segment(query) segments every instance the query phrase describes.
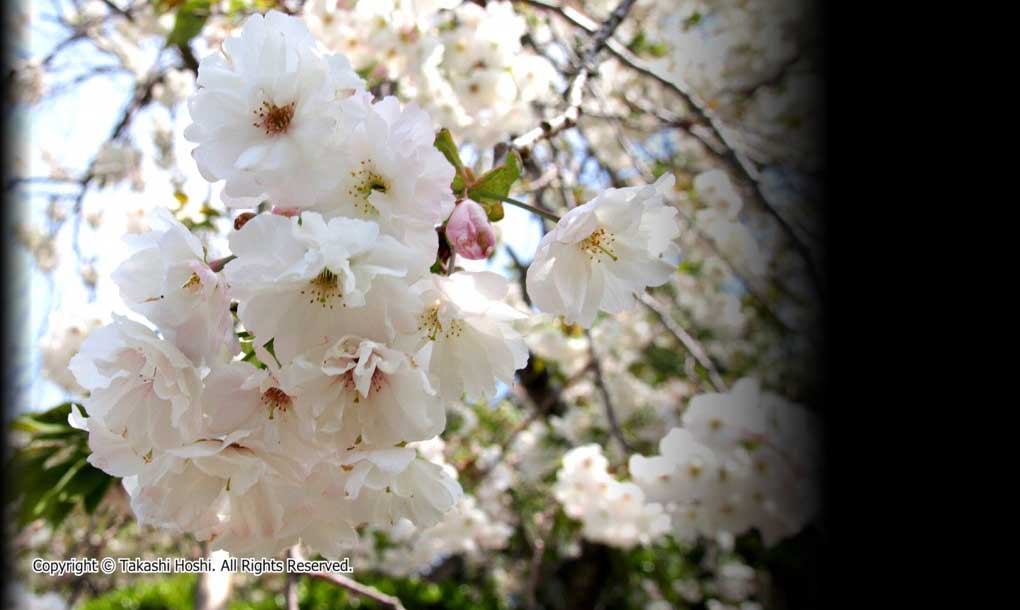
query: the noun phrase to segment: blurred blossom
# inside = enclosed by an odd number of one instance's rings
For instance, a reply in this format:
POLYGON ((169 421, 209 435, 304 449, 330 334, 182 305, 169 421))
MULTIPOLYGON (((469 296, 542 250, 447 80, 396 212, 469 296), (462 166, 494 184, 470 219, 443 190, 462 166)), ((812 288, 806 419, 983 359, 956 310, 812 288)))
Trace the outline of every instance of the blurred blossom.
POLYGON ((13 80, 10 90, 15 102, 21 102, 31 105, 37 103, 45 94, 47 90, 46 74, 44 69, 37 60, 19 60, 12 66, 13 80))
POLYGON ((170 69, 165 74, 162 81, 153 86, 153 98, 171 110, 180 102, 184 100, 194 92, 195 86, 195 76, 190 70, 170 69))
POLYGON ((68 367, 71 358, 77 354, 83 342, 93 330, 103 325, 104 321, 95 311, 64 310, 56 313, 50 319, 48 332, 39 345, 42 356, 43 374, 66 391, 75 395, 82 395, 85 391, 77 382, 68 367))
POLYGON ((131 178, 133 190, 140 190, 143 186, 141 179, 140 167, 142 154, 138 149, 130 145, 109 141, 104 144, 95 158, 92 167, 92 173, 100 184, 104 186, 118 183, 131 178))

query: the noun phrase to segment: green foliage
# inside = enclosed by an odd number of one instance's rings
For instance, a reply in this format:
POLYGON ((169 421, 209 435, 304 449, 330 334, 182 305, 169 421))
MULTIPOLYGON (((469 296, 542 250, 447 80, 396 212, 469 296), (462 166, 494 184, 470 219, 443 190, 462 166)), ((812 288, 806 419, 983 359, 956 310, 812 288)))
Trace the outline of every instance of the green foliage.
POLYGON ((451 186, 452 191, 459 197, 466 193, 467 197, 479 203, 485 210, 490 221, 496 222, 502 219, 504 215, 502 204, 504 199, 508 197, 513 185, 521 176, 523 163, 518 151, 511 150, 502 163, 498 164, 476 179, 470 168, 465 167, 459 155, 458 148, 448 129, 444 128, 437 133, 434 145, 446 158, 457 171, 451 186))
POLYGON ((437 133, 434 145, 444 156, 456 170, 456 174, 451 186, 452 192, 459 194, 463 192, 469 179, 468 173, 460 157, 458 148, 452 137, 452 135, 447 128, 443 128, 437 133))
POLYGON ((273 358, 276 363, 277 367, 282 367, 282 365, 279 361, 275 353, 274 343, 275 341, 275 337, 271 339, 266 343, 262 345, 273 358))
MULTIPOLYGON (((375 587, 384 593, 398 596, 407 610, 447 608, 453 610, 502 610, 505 606, 490 583, 484 582, 478 587, 451 579, 435 582, 417 578, 395 578, 383 576, 358 575, 357 579, 364 584, 375 587)), ((156 579, 140 579, 131 585, 96 597, 84 603, 79 610, 180 610, 192 607, 197 575, 182 574, 156 579)), ((299 606, 301 610, 332 610, 336 608, 362 607, 368 609, 381 608, 378 604, 330 583, 302 576, 298 582, 299 606)), ((228 610, 281 610, 286 607, 282 586, 278 593, 264 597, 247 599, 239 590, 234 592, 228 610)))
MULTIPOLYGON (((505 607, 491 585, 473 586, 450 579, 437 582, 416 578, 395 578, 383 576, 357 576, 358 581, 374 587, 384 593, 397 596, 408 610, 445 608, 453 610, 481 610, 485 609, 500 610, 505 607)), ((299 607, 303 610, 322 610, 351 607, 379 608, 380 605, 327 582, 303 578, 299 585, 299 607)), ((230 610, 275 610, 281 606, 268 604, 252 605, 231 603, 230 610)))
POLYGON ((91 514, 95 510, 113 479, 87 462, 89 451, 86 432, 72 428, 67 422, 73 403, 65 403, 44 412, 20 415, 12 424, 12 429, 28 436, 27 442, 14 450, 8 467, 17 483, 14 490, 14 499, 17 504, 16 518, 21 528, 38 518, 45 519, 52 527, 57 528, 71 512, 79 507, 91 514))
POLYGON ((686 18, 684 22, 683 27, 685 31, 691 28, 696 26, 700 23, 704 16, 699 12, 695 12, 686 18))
MULTIPOLYGON (((254 341, 255 337, 250 332, 244 331, 235 333, 238 338, 243 356, 241 360, 247 362, 260 369, 266 369, 267 367, 256 355, 254 341)), ((275 359, 275 352, 272 346, 274 339, 270 339, 270 341, 263 345, 275 359)))
POLYGON ((80 606, 80 610, 174 610, 191 608, 193 604, 196 574, 181 574, 153 580, 141 579, 131 586, 116 590, 94 598, 85 602, 80 606))
POLYGON ((503 218, 502 198, 508 197, 512 186, 521 175, 522 167, 522 159, 517 151, 511 150, 502 163, 495 166, 480 177, 468 190, 468 196, 482 205, 491 221, 495 222, 503 218))
POLYGON ((643 351, 644 358, 636 361, 631 365, 631 374, 653 385, 658 385, 672 378, 682 378, 686 377, 683 354, 678 350, 661 347, 650 343, 643 351))
POLYGON ((190 40, 200 33, 210 13, 212 0, 187 0, 177 7, 174 25, 167 39, 167 46, 183 46, 188 44, 190 40))
POLYGON ((642 30, 636 34, 628 45, 628 49, 636 55, 644 55, 658 58, 662 58, 668 54, 669 46, 662 42, 653 42, 648 39, 646 33, 642 30))

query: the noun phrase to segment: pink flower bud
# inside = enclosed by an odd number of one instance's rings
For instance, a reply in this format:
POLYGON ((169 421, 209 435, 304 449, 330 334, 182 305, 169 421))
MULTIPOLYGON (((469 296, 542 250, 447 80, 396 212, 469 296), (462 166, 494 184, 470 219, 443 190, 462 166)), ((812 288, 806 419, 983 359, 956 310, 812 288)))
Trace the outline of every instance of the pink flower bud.
POLYGON ((457 204, 447 223, 446 230, 447 239, 455 251, 461 256, 468 259, 477 260, 488 258, 493 251, 496 242, 494 230, 483 208, 473 200, 465 199, 457 204))
POLYGON ((287 217, 291 217, 298 216, 302 210, 297 207, 293 207, 283 208, 274 206, 271 212, 273 214, 279 215, 287 217))
POLYGON ((377 64, 372 70, 370 75, 373 80, 381 81, 387 79, 388 75, 388 71, 387 67, 383 64, 377 64))

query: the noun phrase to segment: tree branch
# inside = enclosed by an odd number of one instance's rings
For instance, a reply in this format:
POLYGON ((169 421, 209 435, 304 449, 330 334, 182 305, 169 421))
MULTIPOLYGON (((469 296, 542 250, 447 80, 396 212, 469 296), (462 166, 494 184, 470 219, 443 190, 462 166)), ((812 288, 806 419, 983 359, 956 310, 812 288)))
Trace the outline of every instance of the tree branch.
POLYGON ((683 346, 707 372, 709 380, 714 389, 719 392, 726 392, 726 385, 719 373, 714 362, 700 343, 681 326, 675 322, 656 299, 646 292, 640 295, 640 299, 646 308, 656 315, 660 322, 683 346))
MULTIPOLYGON (((194 595, 194 610, 225 610, 228 604, 232 588, 233 573, 220 571, 199 573, 194 595)), ((201 549, 202 557, 209 557, 209 542, 201 542, 201 549)))
MULTIPOLYGON (((297 588, 297 574, 289 571, 286 575, 285 596, 287 610, 299 610, 299 602, 297 588)), ((295 557, 295 548, 299 554, 299 545, 295 545, 295 547, 287 551, 287 557, 295 557)))
MULTIPOLYGON (((818 294, 824 298, 825 292, 823 281, 810 250, 783 215, 765 197, 759 178, 759 170, 750 159, 738 152, 725 130, 712 116, 694 94, 681 84, 662 76, 646 65, 624 45, 611 37, 611 31, 603 43, 610 53, 625 65, 641 74, 654 80, 682 98, 701 124, 706 126, 723 147, 720 157, 751 186, 756 202, 774 219, 804 262, 807 273, 818 294)), ((573 8, 544 0, 521 0, 524 4, 550 11, 589 33, 604 31, 595 21, 573 8)), ((533 135, 534 130, 527 135, 537 141, 543 134, 533 135)))
MULTIPOLYGON (((552 394, 551 394, 514 428, 500 446, 500 451, 498 455, 485 469, 480 471, 478 475, 478 480, 482 480, 498 466, 505 458, 506 454, 519 434, 529 427, 533 422, 547 413, 560 398, 564 391, 583 377, 589 371, 593 369, 593 363, 589 362, 570 377, 552 394)), ((476 455, 462 465, 460 471, 470 467, 476 462, 478 456, 476 455)))
MULTIPOLYGON (((307 576, 330 582, 347 590, 382 604, 395 610, 406 610, 398 597, 387 595, 375 588, 358 582, 341 574, 321 572, 309 572, 307 576)), ((289 552, 296 560, 304 560, 299 544, 292 546, 289 552)))
POLYGON ((602 396, 611 433, 614 436, 626 453, 633 453, 633 449, 624 436, 615 412, 615 408, 604 379, 603 373, 599 359, 595 349, 594 340, 589 330, 585 329, 585 333, 588 338, 592 369, 594 373, 595 383, 597 388, 602 396))
POLYGON ((330 582, 347 590, 372 600, 385 606, 398 610, 406 610, 399 599, 397 597, 384 594, 377 589, 363 584, 343 575, 326 572, 310 572, 309 576, 330 582))
POLYGON ((538 127, 514 139, 511 144, 512 147, 523 153, 529 150, 536 142, 557 134, 575 125, 580 116, 584 87, 591 72, 597 68, 596 61, 597 57, 610 41, 613 34, 624 19, 636 0, 622 0, 606 20, 596 29, 587 30, 593 35, 590 45, 581 57, 581 64, 567 90, 568 107, 563 113, 547 121, 543 121, 538 127))

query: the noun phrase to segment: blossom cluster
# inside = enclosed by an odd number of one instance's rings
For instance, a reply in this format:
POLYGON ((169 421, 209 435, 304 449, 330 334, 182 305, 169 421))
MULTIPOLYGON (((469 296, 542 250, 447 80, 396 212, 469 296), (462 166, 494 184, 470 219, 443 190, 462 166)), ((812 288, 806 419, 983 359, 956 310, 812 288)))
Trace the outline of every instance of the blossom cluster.
POLYGON ((70 371, 68 365, 73 356, 77 354, 83 343, 90 333, 104 324, 104 318, 96 312, 78 312, 73 313, 69 312, 61 312, 51 317, 47 334, 41 341, 39 346, 42 356, 43 371, 49 379, 68 392, 78 395, 83 390, 70 371))
POLYGON ((324 52, 298 20, 274 11, 251 17, 239 34, 201 62, 186 136, 197 144, 193 154, 205 178, 224 181, 224 196, 236 207, 270 201, 274 213, 242 214, 229 237, 230 260, 209 261, 200 241, 164 209, 156 217, 153 231, 129 239, 136 252, 112 274, 126 304, 158 329, 121 316, 90 335, 69 367, 89 396, 71 416, 72 425, 88 430, 92 464, 123 479, 138 521, 206 539, 234 554, 272 554, 300 540, 314 551, 334 557, 355 541, 360 526, 393 526, 404 520, 422 529, 440 522, 463 494, 449 471, 419 456, 412 443, 431 439, 445 429, 446 405, 459 399, 487 400, 527 362, 528 350, 512 323, 525 315, 506 304, 507 280, 491 272, 429 273, 438 247, 436 227, 451 213, 453 169, 434 147, 430 117, 414 106, 403 107, 393 98, 374 101, 345 57, 324 52))
POLYGON ((585 445, 571 450, 563 457, 554 491, 566 514, 581 521, 585 538, 625 548, 638 544, 646 544, 671 531, 685 538, 737 535, 756 527, 769 545, 802 529, 818 510, 818 424, 807 410, 761 389, 756 380, 742 378, 730 392, 695 395, 684 413, 681 426, 674 428, 659 442, 659 456, 631 455, 628 462, 632 482, 621 482, 608 472, 608 462, 598 444, 585 445))
MULTIPOLYGON (((424 529, 416 526, 410 521, 404 518, 391 527, 377 528, 372 532, 383 534, 385 542, 381 546, 375 536, 364 536, 361 543, 351 551, 361 569, 374 569, 387 574, 401 577, 416 574, 426 574, 450 557, 460 556, 469 561, 477 562, 484 559, 487 553, 505 548, 514 530, 486 495, 491 483, 476 488, 477 497, 466 493, 438 524, 424 529)), ((444 451, 447 445, 437 437, 428 441, 413 443, 423 457, 441 467, 452 476, 456 478, 456 470, 445 460, 444 451)))
POLYGON ((670 530, 670 521, 661 504, 654 502, 647 502, 643 490, 634 483, 617 481, 607 470, 608 463, 598 444, 589 444, 571 450, 564 455, 562 466, 557 473, 554 494, 568 516, 580 520, 583 525, 583 534, 586 538, 614 546, 628 548, 637 544, 647 544, 670 530))
POLYGON ((480 147, 488 148, 510 133, 522 133, 537 121, 531 103, 551 97, 556 68, 545 58, 523 47, 521 39, 527 29, 524 18, 515 12, 510 2, 498 1, 479 4, 452 0, 398 0, 339 2, 328 0, 312 0, 304 7, 304 20, 329 49, 346 53, 357 69, 368 73, 373 80, 396 82, 400 97, 422 104, 437 122, 467 136, 480 147))
MULTIPOLYGON (((161 528, 160 540, 178 540, 182 531, 237 554, 270 555, 296 542, 329 556, 351 556, 360 568, 398 576, 428 573, 454 555, 503 589, 501 598, 523 597, 530 578, 518 538, 544 537, 547 564, 589 552, 580 537, 619 547, 676 543, 670 536, 699 535, 698 567, 670 585, 686 602, 719 610, 755 610, 768 596, 768 574, 741 562, 732 535, 756 527, 771 544, 802 527, 816 510, 816 432, 808 414, 738 375, 803 396, 812 302, 787 238, 757 202, 760 194, 786 215, 797 233, 813 240, 801 190, 787 165, 810 166, 808 142, 818 116, 810 52, 797 38, 798 0, 637 0, 591 68, 575 126, 546 134, 528 150, 517 196, 549 219, 533 259, 513 216, 501 226, 466 191, 503 144, 563 109, 562 90, 576 70, 576 53, 620 2, 587 0, 566 5, 448 0, 308 0, 294 19, 249 2, 214 1, 200 31, 182 46, 165 43, 191 4, 84 1, 54 17, 113 63, 75 77, 58 61, 20 60, 11 73, 20 104, 54 99, 84 79, 129 78, 147 91, 116 138, 97 147, 87 168, 64 167, 59 143, 41 151, 46 175, 33 188, 81 182, 81 198, 51 198, 42 230, 25 224, 16 235, 44 274, 75 264, 90 296, 108 297, 105 240, 125 232, 135 253, 111 277, 132 313, 107 325, 82 313, 59 278, 56 303, 78 315, 63 321, 52 315, 49 336, 39 344, 45 376, 83 401, 70 420, 88 432, 93 464, 121 478, 138 522, 161 528), (463 146, 465 189, 450 193, 454 170, 433 145, 436 127, 449 127, 463 146), (459 271, 445 256, 474 271, 498 255, 502 237, 521 274, 519 285, 494 274, 459 271), (557 502, 582 528, 553 528, 532 501, 557 502), (761 169, 756 185, 717 153, 732 148, 761 169), (716 124, 706 126, 668 81, 706 109, 716 124), (629 455, 614 438, 617 430, 649 456, 629 455), (169 186, 153 179, 153 165, 169 173, 169 186), (176 200, 176 212, 144 212, 176 200), (187 49, 204 58, 194 71, 187 49), (733 390, 704 395, 709 385, 733 390)), ((641 582, 652 599, 664 583, 641 582)))
POLYGON ((703 535, 711 537, 722 531, 739 534, 756 527, 768 545, 800 530, 817 512, 819 486, 818 423, 807 410, 774 394, 762 391, 757 381, 744 377, 729 392, 703 394, 693 398, 684 413, 682 427, 671 430, 659 443, 659 456, 632 455, 628 467, 633 479, 651 499, 664 503, 679 534, 688 536, 703 535))

